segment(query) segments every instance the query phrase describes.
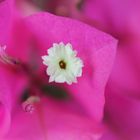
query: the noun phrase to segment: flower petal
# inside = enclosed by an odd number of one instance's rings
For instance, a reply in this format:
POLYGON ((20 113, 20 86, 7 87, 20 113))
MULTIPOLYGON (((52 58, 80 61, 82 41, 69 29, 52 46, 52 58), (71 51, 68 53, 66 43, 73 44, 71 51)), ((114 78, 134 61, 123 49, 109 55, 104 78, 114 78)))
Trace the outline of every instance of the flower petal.
POLYGON ((40 103, 42 104, 43 114, 43 118, 41 112, 39 115, 38 111, 34 112, 32 115, 24 112, 20 111, 16 114, 12 124, 11 130, 9 134, 3 140, 30 140, 42 140, 46 139, 51 140, 66 140, 64 139, 71 140, 92 140, 90 139, 96 140, 100 138, 101 136, 101 129, 99 126, 98 129, 92 119, 91 120, 84 117, 80 115, 77 115, 63 109, 57 104, 52 103, 44 100, 46 102, 40 103), (44 120, 41 119, 45 118, 44 119, 44 120), (46 108, 47 105, 47 110, 46 108), (31 126, 33 127, 28 127, 31 126))
POLYGON ((0 45, 7 45, 7 42, 10 32, 9 32, 11 28, 13 16, 13 6, 12 8, 13 1, 11 0, 5 0, 1 2, 0 3, 0 45))
POLYGON ((78 84, 74 84, 70 86, 67 86, 67 87, 71 93, 76 99, 80 101, 80 102, 87 110, 90 115, 95 119, 99 121, 101 120, 103 111, 104 101, 104 88, 113 64, 116 49, 116 45, 117 41, 115 39, 108 35, 94 28, 77 21, 62 17, 58 17, 47 13, 38 13, 40 14, 33 15, 25 19, 26 26, 30 28, 31 32, 40 40, 43 45, 42 48, 42 56, 46 50, 47 49, 55 42, 59 42, 70 43, 73 45, 73 49, 77 51, 79 56, 84 62, 83 76, 82 77, 78 79, 78 84))

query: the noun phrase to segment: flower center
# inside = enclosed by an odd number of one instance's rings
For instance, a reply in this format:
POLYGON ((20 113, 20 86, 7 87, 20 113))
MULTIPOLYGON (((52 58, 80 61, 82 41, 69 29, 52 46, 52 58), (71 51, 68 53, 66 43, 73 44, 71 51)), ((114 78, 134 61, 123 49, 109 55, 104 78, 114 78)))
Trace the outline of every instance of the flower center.
POLYGON ((62 69, 66 69, 66 64, 62 59, 59 63, 60 68, 62 69))

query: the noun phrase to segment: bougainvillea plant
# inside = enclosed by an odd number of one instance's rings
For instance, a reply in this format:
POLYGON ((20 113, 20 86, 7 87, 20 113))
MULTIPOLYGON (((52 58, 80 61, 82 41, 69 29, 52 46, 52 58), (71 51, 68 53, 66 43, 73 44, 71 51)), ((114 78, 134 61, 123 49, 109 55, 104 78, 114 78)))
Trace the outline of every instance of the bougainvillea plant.
POLYGON ((46 139, 53 140, 68 140, 97 139, 101 136, 102 132, 100 125, 103 116, 104 100, 104 89, 112 67, 115 55, 117 40, 107 34, 78 21, 67 18, 52 15, 48 13, 42 12, 24 18, 20 18, 19 15, 13 5, 12 1, 5 0, 0 3, 0 11, 9 11, 0 14, 0 31, 1 29, 0 40, 1 47, 0 50, 0 58, 1 62, 0 67, 1 82, 0 89, 0 116, 1 120, 0 129, 0 137, 4 140, 42 140, 46 139))

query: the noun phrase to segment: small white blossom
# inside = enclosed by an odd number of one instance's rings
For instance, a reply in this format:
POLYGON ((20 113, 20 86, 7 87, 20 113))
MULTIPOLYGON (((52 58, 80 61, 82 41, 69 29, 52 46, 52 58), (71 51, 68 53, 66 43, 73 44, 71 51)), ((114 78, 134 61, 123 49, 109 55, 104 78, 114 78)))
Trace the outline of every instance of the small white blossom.
POLYGON ((82 76, 82 72, 83 62, 80 58, 76 56, 77 54, 77 52, 76 51, 72 49, 72 45, 69 43, 66 44, 66 45, 62 42, 58 43, 53 43, 53 45, 52 47, 48 49, 48 55, 42 56, 43 62, 43 64, 48 66, 46 71, 49 76, 50 76, 49 81, 49 82, 53 82, 54 81, 59 83, 63 83, 66 82, 68 84, 76 83, 77 81, 77 77, 78 77, 82 76))

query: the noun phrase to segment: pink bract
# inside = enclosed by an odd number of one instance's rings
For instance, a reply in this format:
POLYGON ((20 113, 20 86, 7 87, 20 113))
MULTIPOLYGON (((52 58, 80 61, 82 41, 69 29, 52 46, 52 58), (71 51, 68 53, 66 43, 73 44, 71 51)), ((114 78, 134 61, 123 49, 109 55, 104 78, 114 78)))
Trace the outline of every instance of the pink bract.
MULTIPOLYGON (((2 130, 9 125, 10 119, 11 117, 11 127, 3 140, 14 140, 18 139, 35 140, 42 140, 46 137, 51 140, 66 139, 71 140, 98 139, 101 135, 100 124, 103 116, 104 100, 104 89, 110 73, 115 55, 117 41, 113 37, 94 28, 75 20, 56 16, 46 13, 38 13, 38 14, 30 16, 24 19, 16 19, 12 24, 12 29, 8 30, 8 36, 3 36, 6 38, 1 44, 7 44, 7 52, 12 56, 21 60, 21 61, 30 65, 35 64, 37 67, 36 73, 48 84, 48 78, 44 71, 46 69, 42 63, 41 56, 45 54, 48 48, 55 42, 59 42, 63 41, 65 43, 70 42, 73 46, 74 50, 77 50, 79 56, 84 62, 83 76, 78 79, 78 83, 70 86, 63 84, 58 84, 56 85, 66 89, 73 99, 69 101, 58 101, 48 98, 43 97, 37 111, 31 115, 22 111, 20 104, 20 100, 24 90, 31 84, 28 75, 20 75, 20 72, 18 73, 7 70, 5 66, 1 71, 4 71, 2 83, 0 87, 5 90, 0 93, 1 101, 5 108, 5 115, 3 116, 4 125, 0 126, 2 130), (4 91, 5 95, 3 97, 4 91)), ((1 26, 0 27, 4 29, 1 31, 5 32, 8 28, 1 26)), ((0 20, 4 20, 3 19, 0 15, 0 20)), ((54 83, 50 85, 53 87, 54 83)))
MULTIPOLYGON (((140 57, 140 48, 139 50, 140 42, 139 38, 140 30, 139 26, 140 12, 139 8, 140 6, 140 1, 126 0, 123 1, 119 0, 118 1, 112 0, 103 0, 102 3, 98 1, 92 1, 88 0, 85 2, 85 6, 83 10, 84 13, 94 20, 97 20, 98 23, 100 23, 98 27, 107 32, 110 33, 119 39, 119 45, 116 58, 114 67, 109 80, 106 92, 106 104, 105 108, 106 112, 105 118, 110 126, 115 131, 119 138, 115 139, 131 139, 136 140, 140 139, 139 131, 140 129, 140 123, 139 116, 140 118, 139 103, 139 97, 140 87, 139 89, 140 75, 139 73, 140 69, 140 65, 139 61, 140 57)), ((109 139, 113 140, 113 137, 109 139)))
POLYGON ((25 23, 26 25, 39 41, 41 42, 42 46, 42 50, 41 55, 45 54, 45 51, 55 42, 59 42, 63 41, 65 43, 70 42, 73 46, 74 49, 77 50, 79 56, 84 62, 83 76, 82 77, 78 79, 78 84, 73 84, 72 86, 68 86, 64 84, 65 87, 69 89, 70 93, 83 104, 88 111, 91 116, 95 118, 95 120, 100 120, 102 115, 102 108, 104 104, 104 98, 103 94, 104 88, 110 72, 114 58, 116 48, 114 44, 118 42, 106 34, 91 27, 85 24, 81 24, 80 22, 66 18, 54 16, 46 13, 40 13, 26 18, 25 23), (98 110, 94 109, 98 106, 98 110), (84 90, 86 92, 83 92, 83 88, 84 90))

